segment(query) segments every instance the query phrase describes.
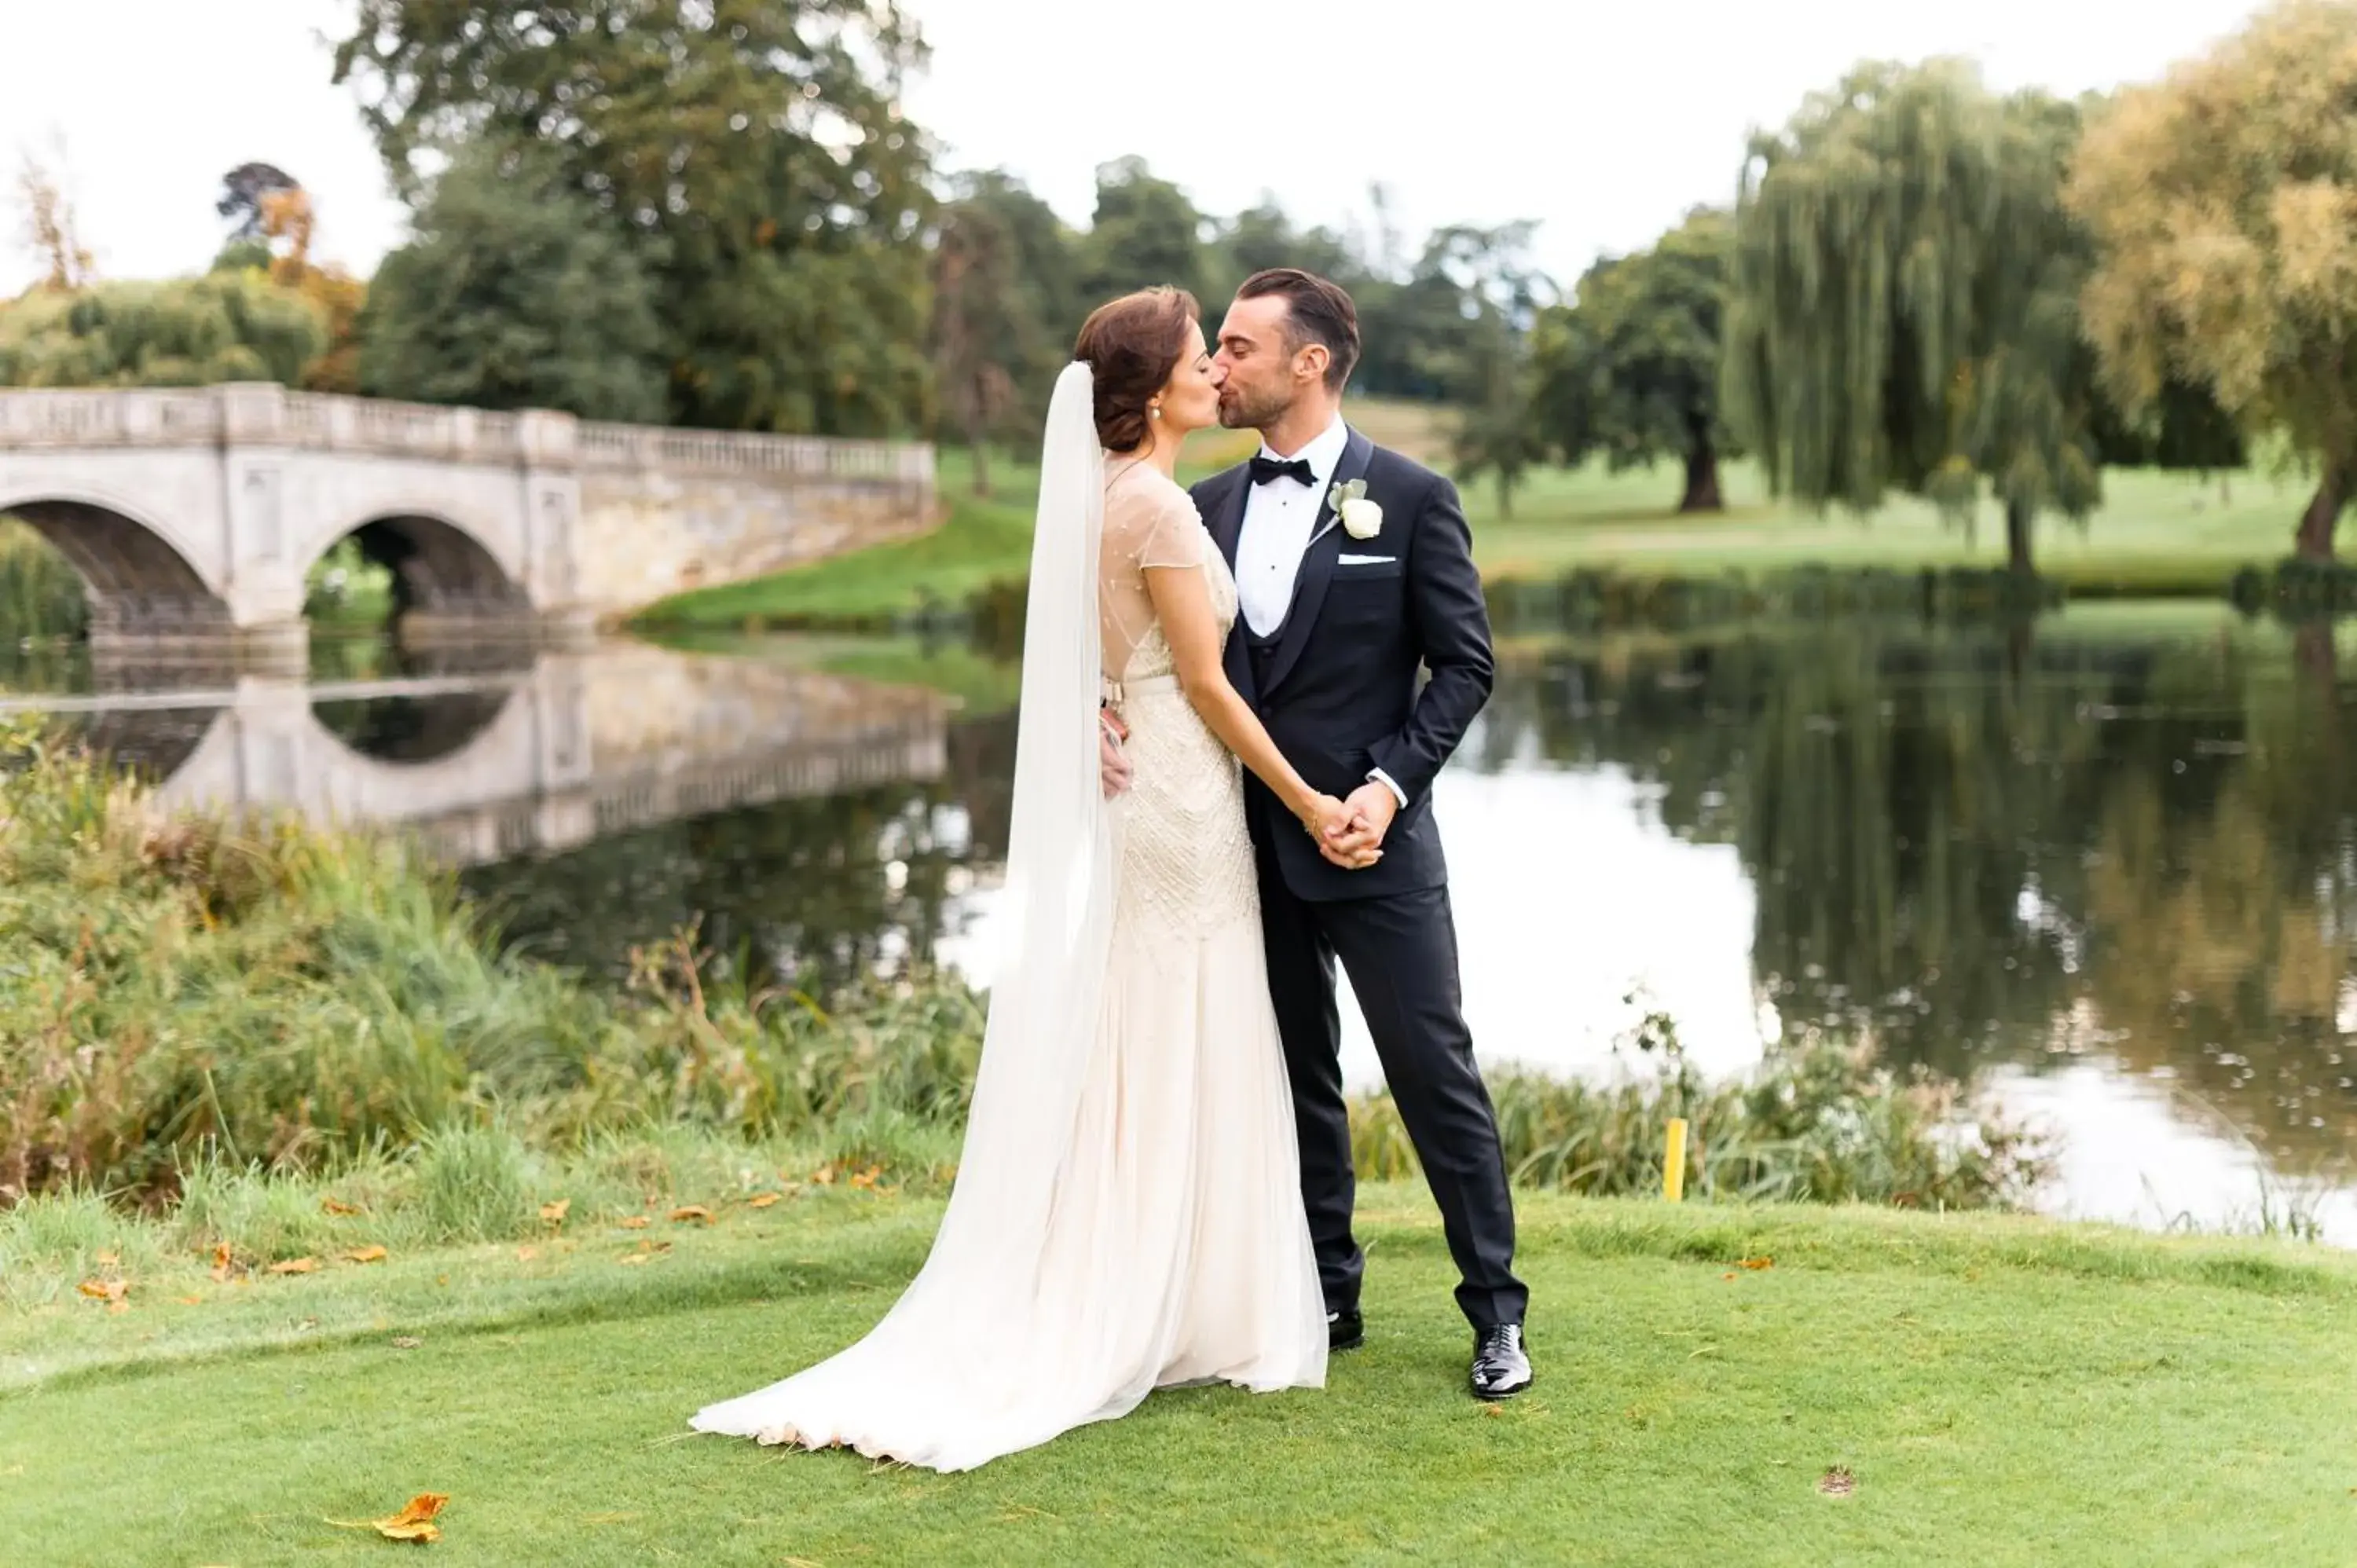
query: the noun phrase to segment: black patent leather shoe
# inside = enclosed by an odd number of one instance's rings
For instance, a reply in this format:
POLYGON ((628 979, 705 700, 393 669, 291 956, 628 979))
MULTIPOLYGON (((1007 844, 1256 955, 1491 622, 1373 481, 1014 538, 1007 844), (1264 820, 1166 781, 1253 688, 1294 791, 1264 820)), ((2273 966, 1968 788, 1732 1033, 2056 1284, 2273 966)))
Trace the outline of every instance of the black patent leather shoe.
POLYGON ((1356 1349, 1364 1344, 1363 1320, 1360 1312, 1354 1308, 1329 1312, 1327 1316, 1329 1342, 1329 1352, 1356 1349))
POLYGON ((1494 1402, 1509 1399, 1529 1389, 1535 1378, 1524 1347, 1520 1325, 1502 1325, 1479 1334, 1469 1376, 1470 1391, 1477 1399, 1494 1402))

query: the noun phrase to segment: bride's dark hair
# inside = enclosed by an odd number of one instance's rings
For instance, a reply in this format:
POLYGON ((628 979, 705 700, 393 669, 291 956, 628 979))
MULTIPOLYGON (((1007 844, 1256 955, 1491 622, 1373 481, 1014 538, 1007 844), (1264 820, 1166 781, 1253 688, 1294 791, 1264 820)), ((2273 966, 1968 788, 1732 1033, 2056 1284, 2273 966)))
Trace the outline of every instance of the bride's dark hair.
POLYGON ((1087 318, 1076 340, 1072 359, 1090 365, 1093 379, 1093 416, 1101 446, 1111 452, 1131 452, 1146 444, 1149 432, 1148 404, 1168 381, 1189 344, 1189 328, 1200 318, 1196 297, 1183 289, 1161 285, 1126 295, 1100 306, 1087 318))

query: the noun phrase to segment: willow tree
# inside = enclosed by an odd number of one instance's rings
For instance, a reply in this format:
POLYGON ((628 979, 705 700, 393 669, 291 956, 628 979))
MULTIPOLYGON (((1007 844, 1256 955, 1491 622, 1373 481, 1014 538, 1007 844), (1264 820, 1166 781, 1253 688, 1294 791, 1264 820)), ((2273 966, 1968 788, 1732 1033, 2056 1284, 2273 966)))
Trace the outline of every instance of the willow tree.
POLYGON ((1779 489, 1809 503, 1873 510, 1892 489, 1932 496, 1969 526, 1985 485, 2005 510, 2010 566, 2030 573, 2032 523, 2045 510, 2082 520, 2101 501, 2100 475, 2090 430, 2096 405, 2091 359, 2080 341, 2075 310, 2087 247, 2061 204, 2060 188, 2077 128, 2076 108, 2040 94, 1993 95, 1968 63, 1939 59, 1920 67, 1861 66, 1834 91, 1813 96, 1783 131, 1755 136, 1739 190, 1729 287, 1722 398, 1727 419, 1779 489))
POLYGON ((2206 386, 2229 413, 2251 427, 2277 431, 2318 468, 2319 484, 2295 537, 2302 557, 2330 558, 2338 518, 2357 489, 2357 139, 2352 140, 2349 105, 2357 99, 2357 6, 2347 0, 2291 0, 2270 8, 2205 58, 2178 67, 2163 83, 2125 91, 2090 126, 2073 165, 2066 199, 2100 242, 2101 259, 2084 290, 2085 322, 2112 395, 2131 409, 2157 404, 2172 377, 2206 386))

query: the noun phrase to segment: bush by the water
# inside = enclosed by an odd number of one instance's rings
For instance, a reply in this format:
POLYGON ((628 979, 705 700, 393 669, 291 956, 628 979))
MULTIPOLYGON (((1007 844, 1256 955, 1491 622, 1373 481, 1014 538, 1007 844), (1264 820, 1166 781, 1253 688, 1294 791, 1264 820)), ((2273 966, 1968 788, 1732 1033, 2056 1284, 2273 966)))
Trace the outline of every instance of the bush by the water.
MULTIPOLYGON (((982 1001, 952 976, 881 978, 825 1001, 797 993, 750 993, 683 934, 640 951, 619 993, 507 952, 444 877, 391 837, 324 832, 285 819, 242 824, 160 815, 142 789, 79 749, 24 723, 0 733, 0 1202, 96 1191, 123 1205, 221 1204, 225 1172, 262 1185, 361 1172, 406 1194, 419 1234, 454 1240, 508 1233, 554 1167, 570 1168, 614 1138, 683 1137, 800 1146, 824 1159, 926 1185, 950 1174, 982 1036, 982 1001)), ((1641 1192, 1660 1181, 1663 1118, 1684 1114, 1694 1125, 1697 1194, 1987 1208, 2015 1203, 2040 1173, 2033 1151, 1946 1085, 1900 1080, 1841 1046, 1820 1044, 1780 1054, 1751 1081, 1707 1084, 1671 1049, 1653 1073, 1607 1086, 1507 1075, 1495 1082, 1509 1159, 1519 1181, 1591 1192, 1641 1192)), ((1391 1101, 1379 1093, 1356 1105, 1359 1167, 1370 1176, 1400 1173, 1411 1160, 1391 1101)))

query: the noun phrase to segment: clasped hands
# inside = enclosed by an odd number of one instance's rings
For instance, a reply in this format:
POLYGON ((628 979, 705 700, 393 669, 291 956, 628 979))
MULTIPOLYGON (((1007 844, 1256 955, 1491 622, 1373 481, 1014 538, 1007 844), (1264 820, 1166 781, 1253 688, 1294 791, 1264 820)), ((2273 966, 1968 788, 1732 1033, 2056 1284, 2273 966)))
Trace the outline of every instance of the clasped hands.
MULTIPOLYGON (((1315 796, 1298 818, 1326 860, 1342 869, 1356 870, 1372 866, 1382 859, 1383 840, 1398 811, 1397 798, 1381 782, 1370 780, 1343 800, 1323 794, 1315 796)), ((1133 781, 1133 768, 1123 747, 1129 733, 1118 714, 1108 708, 1099 709, 1101 779, 1103 794, 1108 800, 1128 790, 1133 781)))
POLYGON ((1325 859, 1344 870, 1359 870, 1372 866, 1383 858, 1383 843, 1398 810, 1397 800, 1388 788, 1377 781, 1368 781, 1343 800, 1322 795, 1314 797, 1310 810, 1300 818, 1325 859))

